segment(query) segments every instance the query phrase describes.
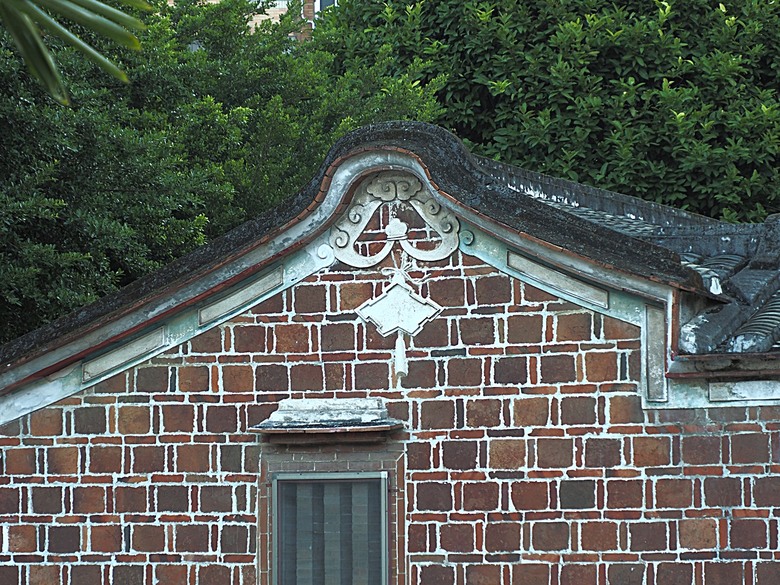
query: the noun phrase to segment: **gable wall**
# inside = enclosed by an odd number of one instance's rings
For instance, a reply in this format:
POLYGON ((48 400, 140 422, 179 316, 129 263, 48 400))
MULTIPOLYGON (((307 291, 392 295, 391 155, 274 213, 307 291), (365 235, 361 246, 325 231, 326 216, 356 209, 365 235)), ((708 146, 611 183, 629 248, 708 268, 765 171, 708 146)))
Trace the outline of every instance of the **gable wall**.
MULTIPOLYGON (((393 369, 394 336, 385 339, 359 319, 353 309, 380 292, 390 278, 379 269, 355 270, 339 264, 179 347, 91 389, 3 427, 0 484, 0 583, 245 585, 266 580, 266 565, 256 566, 268 544, 260 478, 261 449, 257 435, 246 430, 267 418, 281 399, 291 397, 381 397, 407 430, 391 437, 391 445, 401 445, 401 505, 396 514, 400 572, 413 584, 643 584, 780 582, 776 512, 780 505, 780 479, 772 475, 780 462, 780 412, 769 408, 643 412, 636 385, 640 372, 640 329, 583 309, 506 276, 477 259, 457 253, 450 259, 411 271, 411 277, 426 280, 419 291, 444 307, 444 312, 408 343, 409 374, 397 384, 393 369)), ((332 452, 333 469, 380 448, 349 448, 354 457, 327 446, 296 451, 304 461, 332 452)))

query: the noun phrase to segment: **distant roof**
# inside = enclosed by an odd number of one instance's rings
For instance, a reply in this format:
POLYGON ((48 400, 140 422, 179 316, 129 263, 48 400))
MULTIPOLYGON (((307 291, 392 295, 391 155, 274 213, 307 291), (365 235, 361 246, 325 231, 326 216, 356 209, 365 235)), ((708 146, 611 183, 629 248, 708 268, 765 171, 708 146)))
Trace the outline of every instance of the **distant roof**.
MULTIPOLYGON (((54 322, 0 347, 0 375, 99 329, 103 324, 148 310, 149 318, 161 319, 174 313, 179 305, 195 303, 204 291, 192 290, 184 298, 177 293, 206 275, 222 271, 217 287, 228 287, 252 268, 232 269, 226 262, 259 247, 316 209, 337 165, 350 156, 379 149, 403 151, 416 157, 425 169, 432 184, 446 196, 495 223, 608 268, 672 287, 699 300, 691 305, 699 309, 680 330, 680 351, 691 355, 780 353, 780 220, 774 215, 762 224, 730 224, 647 201, 535 173, 472 155, 455 136, 436 126, 411 122, 393 122, 364 127, 337 141, 311 183, 281 206, 245 223, 224 236, 123 289, 54 322)), ((128 321, 129 330, 142 326, 142 322, 128 321)), ((75 352, 66 359, 75 360, 86 354, 75 352)), ((290 250, 301 243, 290 242, 290 250)))

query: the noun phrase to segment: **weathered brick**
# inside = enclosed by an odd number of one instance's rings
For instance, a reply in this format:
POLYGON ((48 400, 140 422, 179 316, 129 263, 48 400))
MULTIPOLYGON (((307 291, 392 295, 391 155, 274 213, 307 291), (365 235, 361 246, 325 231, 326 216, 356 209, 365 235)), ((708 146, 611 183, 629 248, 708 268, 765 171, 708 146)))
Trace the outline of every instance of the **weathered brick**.
POLYGON ((486 565, 468 565, 466 568, 466 585, 494 585, 501 582, 501 566, 497 565, 486 565))
POLYGON ((476 292, 476 300, 479 305, 488 305, 505 304, 511 302, 511 284, 510 279, 504 276, 490 276, 478 279, 475 284, 476 292))
POLYGON ((466 412, 467 427, 491 427, 498 426, 501 422, 502 404, 501 400, 481 398, 482 399, 467 401, 466 412))
POLYGON ((33 448, 9 448, 5 454, 5 473, 9 475, 30 475, 36 473, 36 450, 33 448))
POLYGON ((453 427, 455 414, 455 406, 453 401, 445 400, 430 400, 422 402, 420 406, 421 420, 421 427, 425 429, 448 429, 453 427))
POLYGON ((595 482, 591 480, 565 480, 561 482, 559 490, 559 499, 561 508, 566 509, 586 509, 595 507, 595 482))
POLYGON ((229 433, 236 432, 237 428, 237 411, 235 406, 224 406, 210 405, 206 410, 206 430, 211 433, 229 433))
POLYGON ((528 562, 514 564, 512 567, 512 585, 545 585, 549 583, 550 575, 550 565, 542 564, 536 564, 528 562))
POLYGON ((586 441, 585 448, 585 463, 586 467, 606 468, 611 468, 619 465, 621 461, 621 441, 618 439, 608 439, 590 438, 586 441))
POLYGON ((618 357, 616 353, 612 352, 589 352, 585 354, 585 361, 586 379, 591 382, 597 382, 614 381, 618 379, 618 357))
POLYGON ((517 469, 525 465, 525 457, 526 453, 525 446, 525 440, 521 439, 494 439, 490 442, 489 451, 489 464, 492 468, 499 469, 517 469))
POLYGON ((351 351, 355 349, 356 345, 356 339, 355 326, 351 323, 329 323, 322 326, 321 331, 321 348, 323 352, 342 351, 351 351))
POLYGON ((499 488, 496 483, 478 482, 470 482, 463 485, 463 509, 470 511, 489 511, 497 508, 499 501, 499 488))
POLYGON ((222 351, 222 333, 220 327, 215 327, 210 329, 209 329, 190 340, 190 348, 193 353, 216 353, 222 351))
POLYGON ((146 511, 147 507, 147 491, 145 487, 131 487, 119 486, 114 489, 115 499, 115 510, 119 513, 133 513, 146 511))
POLYGON ((275 325, 274 332, 276 343, 275 349, 277 353, 306 353, 311 350, 310 339, 310 328, 304 325, 296 324, 275 325))
POLYGON ((254 389, 254 372, 252 367, 247 365, 236 365, 234 366, 226 366, 222 368, 222 377, 223 389, 228 392, 252 392, 254 389))
POLYGON ((228 566, 216 564, 201 566, 198 572, 198 585, 231 585, 231 570, 228 566))
POLYGON ((742 499, 742 494, 741 479, 729 477, 727 478, 706 478, 704 481, 704 492, 706 505, 716 507, 729 507, 741 505, 742 499))
POLYGON ((780 563, 776 562, 761 562, 756 564, 756 585, 775 585, 780 582, 780 563))
POLYGON ((266 327, 259 325, 251 325, 247 326, 237 326, 233 328, 233 340, 234 348, 237 352, 246 353, 260 353, 264 352, 266 344, 266 327))
POLYGON ((388 364, 384 362, 369 362, 356 364, 354 368, 355 376, 355 388, 360 389, 385 389, 389 387, 389 373, 388 364))
POLYGON ((133 565, 125 564, 112 567, 112 573, 113 583, 120 583, 123 585, 144 585, 144 581, 145 569, 143 565, 133 565))
POLYGON ((540 343, 543 338, 543 331, 544 323, 541 315, 511 315, 507 321, 507 341, 512 344, 527 344, 540 343))
POLYGON ((166 392, 169 388, 169 368, 162 366, 155 366, 137 369, 135 374, 136 382, 136 389, 140 392, 166 392))
POLYGON ((690 585, 694 582, 692 564, 678 563, 660 563, 656 569, 656 583, 667 585, 690 585))
POLYGON ((639 396, 611 396, 608 400, 609 423, 614 424, 642 423, 646 420, 639 396))
POLYGON ((122 447, 91 447, 88 452, 89 462, 89 470, 93 473, 118 473, 122 471, 122 447))
POLYGON ((408 373, 401 380, 403 388, 430 388, 436 386, 436 363, 432 360, 415 360, 408 363, 408 373))
POLYGON ((514 522, 493 522, 487 524, 485 528, 485 549, 491 552, 508 551, 515 551, 519 549, 521 537, 521 524, 514 522))
POLYGON ((682 438, 682 458, 685 463, 695 465, 708 465, 720 463, 721 451, 721 437, 714 435, 708 435, 706 436, 686 436, 682 438))
POLYGON ((229 512, 233 510, 232 495, 232 488, 225 486, 205 486, 200 489, 200 511, 205 512, 229 512))
POLYGON ((547 482, 533 481, 517 481, 512 484, 511 492, 513 505, 518 509, 525 510, 544 510, 548 508, 549 502, 549 491, 547 482))
POLYGON ((102 434, 106 432, 107 426, 107 420, 106 409, 102 407, 82 407, 74 411, 74 429, 77 434, 102 434))
POLYGON ((297 391, 316 390, 322 390, 324 386, 324 374, 322 365, 314 364, 296 364, 291 367, 290 374, 290 388, 297 391))
POLYGON ((255 373, 255 389, 261 392, 275 392, 286 391, 288 388, 288 371, 286 366, 275 364, 262 364, 257 367, 255 373))
POLYGON ((597 569, 596 565, 577 564, 569 563, 561 566, 560 581, 560 585, 596 585, 597 581, 597 569))
POLYGON ((175 527, 175 550, 181 552, 205 552, 209 550, 209 527, 206 525, 190 524, 177 524, 175 527))
POLYGON ((421 332, 413 338, 414 346, 419 348, 438 347, 448 346, 449 340, 449 330, 448 321, 443 318, 438 318, 425 324, 421 332))
POLYGON ((136 551, 149 552, 163 552, 165 549, 165 526, 161 525, 152 525, 138 524, 133 527, 132 536, 132 546, 136 551))
POLYGON ((8 550, 13 553, 33 552, 37 550, 37 531, 36 526, 29 524, 12 524, 8 526, 8 550))
POLYGON ((541 357, 541 379, 543 383, 550 384, 575 381, 576 377, 574 357, 569 355, 549 355, 541 357))
POLYGON ((483 382, 483 371, 482 360, 473 358, 463 359, 453 358, 448 361, 446 365, 447 373, 447 381, 450 386, 480 386, 483 382))
MULTIPOLYGON (((253 548, 250 544, 250 531, 248 526, 238 525, 226 525, 221 529, 220 549, 223 554, 234 553, 238 554, 251 552, 253 548)), ((251 542, 255 542, 252 537, 251 542)))
POLYGON ((607 482, 607 506, 612 509, 631 508, 638 508, 643 506, 643 482, 640 480, 611 480, 607 482))
POLYGON ((81 585, 103 585, 103 580, 102 570, 101 566, 95 565, 73 565, 71 568, 71 583, 81 585))
POLYGON ((425 565, 420 567, 420 583, 427 585, 454 585, 455 581, 455 576, 454 567, 450 566, 434 565, 425 565))
POLYGON ((494 379, 497 384, 525 384, 527 381, 527 358, 523 357, 507 357, 497 359, 494 364, 494 379))
POLYGON ((93 552, 115 553, 123 550, 123 538, 121 525, 92 525, 90 531, 90 547, 93 552))
POLYGON ((561 423, 567 425, 591 425, 596 423, 596 399, 591 397, 566 396, 560 401, 561 415, 561 423))
MULTIPOLYGON (((14 584, 17 583, 19 584, 24 583, 20 577, 20 567, 16 566, 0 565, 0 583, 14 584)), ((58 577, 56 575, 50 583, 55 583, 58 577)), ((55 567, 56 570, 59 567, 55 567)))
POLYGON ((210 455, 210 444, 185 444, 176 446, 176 471, 183 472, 208 472, 211 466, 210 455))
POLYGON ((373 296, 373 285, 368 282, 358 282, 350 283, 348 282, 339 284, 339 291, 340 307, 341 311, 347 311, 355 309, 373 296))
POLYGON ((715 520, 711 519, 685 519, 679 521, 678 525, 679 535, 678 541, 681 547, 692 549, 711 549, 715 548, 717 541, 717 526, 715 520))
POLYGON ((755 479, 754 497, 755 501, 758 506, 769 506, 776 507, 780 506, 780 477, 775 476, 773 477, 761 477, 755 479))
POLYGON ((549 420, 549 416, 550 404, 548 399, 543 397, 534 397, 530 398, 524 398, 516 399, 513 403, 514 421, 516 426, 520 427, 533 426, 546 426, 549 420))
POLYGON ((457 278, 451 278, 449 279, 442 279, 432 280, 428 282, 428 286, 431 299, 440 305, 446 307, 463 306, 465 301, 465 291, 464 280, 457 278))
POLYGON ((692 503, 692 497, 693 483, 691 480, 669 479, 661 479, 656 482, 655 497, 655 503, 658 508, 688 508, 692 503))
POLYGON ((442 454, 443 465, 450 469, 458 469, 462 470, 475 468, 477 460, 478 445, 476 441, 457 440, 455 441, 444 441, 442 444, 442 454))
POLYGON ((642 437, 635 437, 633 440, 634 464, 638 467, 649 467, 670 465, 671 461, 671 441, 669 437, 662 436, 642 437))
POLYGON ((618 563, 609 565, 607 573, 607 585, 644 585, 645 568, 644 565, 636 564, 628 564, 618 563))
POLYGON ((474 529, 472 525, 459 523, 450 523, 441 526, 440 533, 440 544, 443 549, 449 552, 468 552, 474 550, 474 529))
POLYGON ((452 507, 452 490, 450 484, 442 482, 421 482, 416 485, 416 500, 417 508, 421 510, 450 510, 452 507))
POLYGON ((757 549, 766 548, 768 543, 767 536, 767 525, 763 520, 755 519, 732 519, 730 527, 730 544, 732 548, 753 550, 757 549))
POLYGON ((735 562, 706 562, 704 565, 704 580, 707 585, 733 585, 743 582, 743 567, 741 563, 735 562))
POLYGON ((556 339, 559 341, 589 341, 592 337, 592 322, 590 313, 573 313, 569 314, 561 314, 557 316, 556 329, 556 339))
POLYGON ((494 343, 495 339, 495 322, 493 318, 470 317, 462 317, 458 322, 461 342, 466 345, 489 345, 494 343))
POLYGON ((165 448, 160 446, 137 446, 132 449, 132 468, 135 473, 148 473, 164 471, 166 462, 165 453, 165 448))
POLYGON ((588 521, 579 524, 581 542, 583 550, 608 551, 617 549, 618 541, 618 530, 616 522, 598 521, 588 521))
POLYGON ((667 524, 663 522, 641 522, 629 524, 630 544, 630 550, 635 551, 662 551, 666 550, 668 541, 667 534, 667 524))
POLYGON ((73 487, 73 511, 78 514, 87 514, 102 513, 106 511, 106 493, 105 488, 98 486, 73 487))
POLYGON ((294 301, 293 310, 297 313, 321 313, 326 310, 327 300, 327 288, 323 285, 318 285, 305 284, 294 287, 294 301))
POLYGON ((81 546, 81 528, 78 526, 50 526, 47 528, 48 538, 48 542, 47 551, 51 553, 59 553, 63 554, 70 553, 74 553, 80 550, 81 546))
POLYGON ((138 435, 147 434, 150 430, 150 410, 148 406, 134 406, 124 405, 117 409, 117 414, 118 430, 120 434, 127 435, 138 435))
POLYGON ((573 462, 573 441, 570 439, 546 438, 537 440, 536 450, 537 466, 547 468, 565 468, 571 466, 573 462))
POLYGON ((411 443, 407 445, 407 467, 410 469, 429 469, 432 464, 431 455, 431 446, 427 443, 411 443))
POLYGON ((53 407, 49 407, 33 412, 29 417, 29 426, 31 434, 38 436, 60 436, 63 432, 63 419, 62 412, 59 408, 53 407))
POLYGON ((769 439, 768 435, 760 433, 744 433, 731 436, 731 461, 736 464, 765 463, 769 463, 769 439))
POLYGON ((542 551, 561 550, 569 548, 569 525, 564 522, 535 522, 532 527, 532 541, 533 547, 537 550, 542 551))
POLYGON ((204 392, 209 390, 210 384, 210 371, 208 367, 204 366, 188 366, 178 368, 177 373, 177 381, 179 390, 185 392, 204 392))
POLYGON ((29 569, 29 585, 50 585, 54 583, 63 583, 62 572, 62 567, 58 565, 40 565, 32 564, 29 569))
POLYGON ((187 486, 181 485, 169 486, 157 486, 156 491, 157 511, 180 512, 189 511, 189 499, 187 486))
POLYGON ((174 404, 172 405, 163 405, 162 410, 163 430, 166 432, 192 432, 194 425, 194 406, 186 404, 174 404))

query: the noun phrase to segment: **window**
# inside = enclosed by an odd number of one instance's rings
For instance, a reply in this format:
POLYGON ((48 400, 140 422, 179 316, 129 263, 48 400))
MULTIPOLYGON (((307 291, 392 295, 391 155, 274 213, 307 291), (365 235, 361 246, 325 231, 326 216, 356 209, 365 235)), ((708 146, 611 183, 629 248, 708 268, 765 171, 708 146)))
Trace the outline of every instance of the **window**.
POLYGON ((387 472, 361 472, 357 473, 279 473, 273 475, 274 551, 274 585, 385 585, 387 581, 388 550, 387 541, 387 472))

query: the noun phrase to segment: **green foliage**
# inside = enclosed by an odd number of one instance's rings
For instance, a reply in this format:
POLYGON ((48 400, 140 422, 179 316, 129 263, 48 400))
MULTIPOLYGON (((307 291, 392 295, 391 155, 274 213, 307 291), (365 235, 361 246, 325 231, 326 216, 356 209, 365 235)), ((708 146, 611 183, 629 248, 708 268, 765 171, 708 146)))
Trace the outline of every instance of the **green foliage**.
POLYGON ((128 73, 131 83, 109 82, 74 50, 55 46, 52 51, 69 81, 74 107, 58 107, 23 71, 6 38, 0 38, 0 321, 5 324, 0 339, 8 340, 138 278, 294 194, 311 179, 329 147, 344 133, 366 123, 390 119, 432 119, 440 113, 432 92, 402 76, 387 76, 388 55, 357 73, 338 74, 331 54, 289 37, 299 24, 288 18, 279 25, 262 24, 254 33, 248 22, 262 7, 246 0, 224 0, 217 5, 184 0, 172 6, 160 1, 157 12, 148 16, 142 52, 113 54, 110 44, 94 36, 91 41, 128 73))
POLYGON ((780 106, 777 93, 780 54, 780 4, 758 0, 735 0, 718 5, 706 0, 620 0, 524 0, 439 0, 367 2, 344 0, 315 30, 315 41, 337 55, 337 65, 347 72, 370 65, 378 53, 395 56, 387 71, 425 83, 446 72, 446 82, 437 95, 445 109, 436 121, 451 128, 483 154, 530 169, 618 191, 732 221, 759 221, 780 209, 777 186, 780 182, 780 106))

